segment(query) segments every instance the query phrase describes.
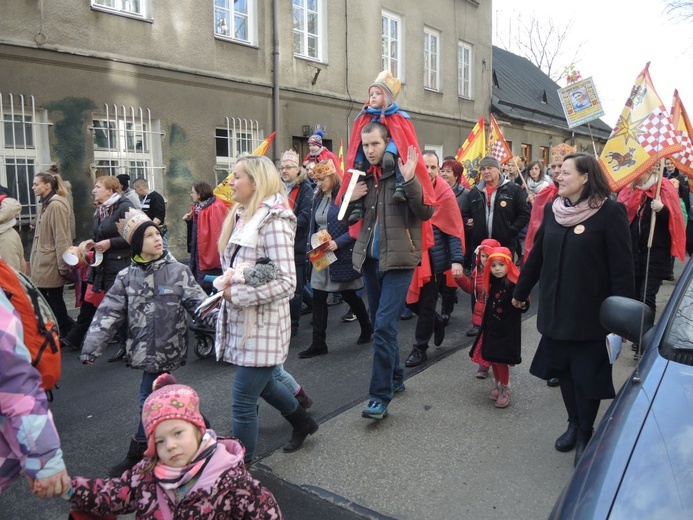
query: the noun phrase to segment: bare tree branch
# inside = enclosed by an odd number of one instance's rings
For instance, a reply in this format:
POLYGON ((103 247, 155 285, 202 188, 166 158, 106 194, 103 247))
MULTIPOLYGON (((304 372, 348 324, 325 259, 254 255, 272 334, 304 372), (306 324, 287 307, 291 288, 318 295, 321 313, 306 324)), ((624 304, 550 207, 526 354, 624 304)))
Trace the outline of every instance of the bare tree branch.
POLYGON ((671 15, 675 17, 679 17, 683 20, 688 20, 693 18, 693 1, 689 0, 675 0, 667 2, 666 12, 671 15))

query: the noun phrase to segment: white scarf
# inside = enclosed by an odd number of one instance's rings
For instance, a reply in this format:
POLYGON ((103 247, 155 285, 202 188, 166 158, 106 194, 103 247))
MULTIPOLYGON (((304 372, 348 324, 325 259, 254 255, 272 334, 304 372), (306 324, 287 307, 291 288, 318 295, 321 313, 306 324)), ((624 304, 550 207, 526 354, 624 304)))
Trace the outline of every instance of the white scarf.
POLYGON ((285 206, 284 199, 281 195, 275 194, 263 200, 250 219, 246 223, 242 217, 237 221, 229 241, 234 244, 244 247, 257 248, 258 230, 261 224, 267 216, 272 208, 279 206, 285 206))

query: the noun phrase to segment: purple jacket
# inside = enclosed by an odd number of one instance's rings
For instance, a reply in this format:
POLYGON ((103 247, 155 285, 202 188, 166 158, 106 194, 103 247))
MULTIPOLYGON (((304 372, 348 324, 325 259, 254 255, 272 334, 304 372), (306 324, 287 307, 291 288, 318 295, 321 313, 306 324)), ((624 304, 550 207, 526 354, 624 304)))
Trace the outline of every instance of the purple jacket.
POLYGON ((284 518, 273 495, 248 473, 243 463, 245 450, 237 440, 223 440, 219 439, 215 452, 190 490, 176 503, 172 492, 165 490, 157 484, 152 472, 139 472, 152 461, 146 458, 118 478, 104 479, 72 478, 73 493, 71 499, 73 509, 101 515, 121 515, 135 512, 137 520, 201 520, 210 518, 219 519, 277 520, 284 518))
POLYGON ((39 373, 31 364, 31 356, 23 341, 23 332, 21 320, 2 290, 0 290, 0 360, 0 493, 9 487, 24 469, 26 476, 33 478, 46 478, 56 474, 65 468, 60 447, 60 442, 46 398, 45 392, 40 388, 41 378, 39 373))

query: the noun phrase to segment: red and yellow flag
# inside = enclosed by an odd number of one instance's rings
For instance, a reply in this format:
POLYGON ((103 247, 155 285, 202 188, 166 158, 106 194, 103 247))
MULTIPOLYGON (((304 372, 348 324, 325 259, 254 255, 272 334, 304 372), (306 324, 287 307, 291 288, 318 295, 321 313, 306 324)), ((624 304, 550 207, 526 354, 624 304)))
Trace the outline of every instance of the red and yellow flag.
POLYGON ((481 116, 463 144, 456 154, 456 160, 462 163, 465 169, 465 174, 469 180, 471 186, 477 181, 479 173, 479 164, 481 160, 485 155, 486 150, 485 141, 485 123, 484 116, 481 116))
POLYGON ((489 154, 493 156, 502 164, 507 163, 513 156, 511 149, 504 137, 495 118, 492 113, 490 118, 489 133, 487 148, 489 154))
POLYGON ((688 176, 693 178, 693 128, 678 93, 675 89, 671 111, 671 120, 676 134, 683 147, 682 150, 671 155, 671 159, 679 170, 688 176))
POLYGON ((343 141, 344 140, 340 139, 339 146, 338 160, 340 165, 340 169, 339 171, 343 174, 345 171, 344 157, 343 148, 343 141))
POLYGON ((610 189, 615 193, 649 170, 656 161, 680 151, 683 147, 677 137, 669 115, 656 92, 648 71, 649 61, 642 72, 638 75, 624 108, 599 158, 600 164, 609 181, 610 189))
POLYGON ((266 155, 267 152, 276 134, 276 131, 270 134, 252 153, 252 155, 266 155))

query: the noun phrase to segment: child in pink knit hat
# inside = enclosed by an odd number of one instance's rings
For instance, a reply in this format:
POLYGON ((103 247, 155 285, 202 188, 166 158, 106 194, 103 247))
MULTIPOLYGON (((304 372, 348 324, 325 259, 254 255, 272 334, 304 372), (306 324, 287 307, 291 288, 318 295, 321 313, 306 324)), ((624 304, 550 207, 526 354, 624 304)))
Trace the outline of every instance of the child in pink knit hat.
POLYGON ((73 477, 70 498, 72 509, 99 515, 135 513, 136 518, 160 518, 164 520, 176 518, 256 519, 282 519, 282 514, 274 496, 247 472, 243 462, 245 450, 236 439, 218 439, 214 431, 207 428, 201 412, 198 394, 189 386, 178 384, 171 374, 166 373, 157 378, 142 410, 142 420, 147 438, 147 449, 143 460, 120 477, 102 480, 73 477))

